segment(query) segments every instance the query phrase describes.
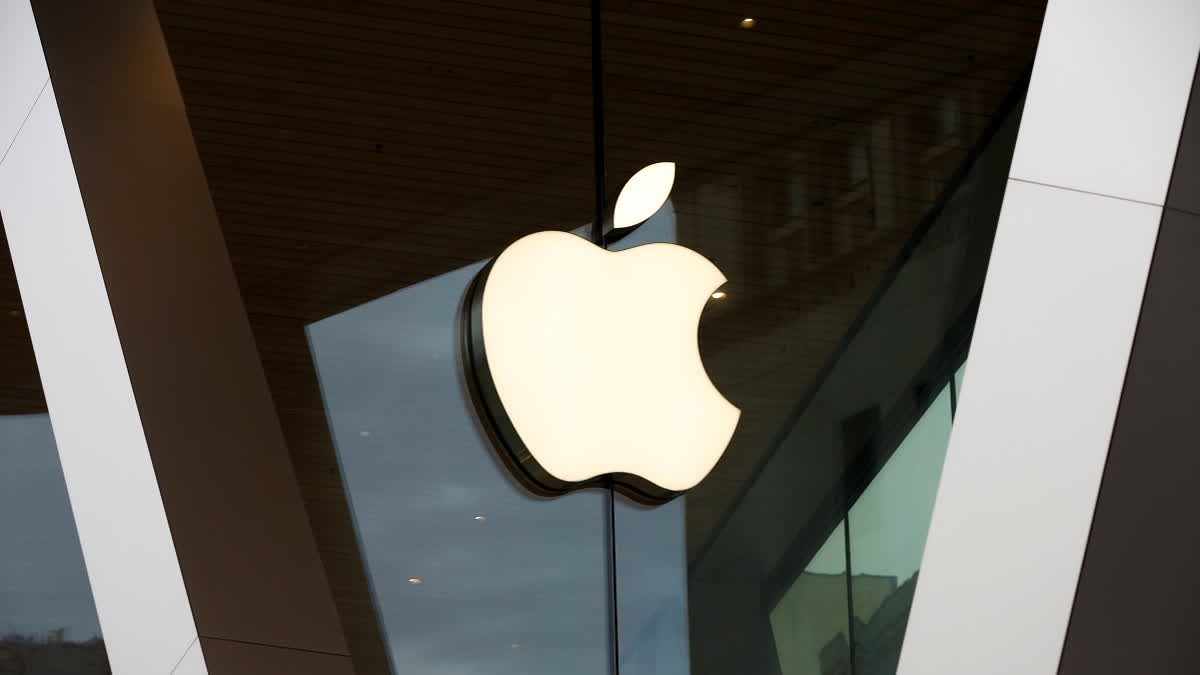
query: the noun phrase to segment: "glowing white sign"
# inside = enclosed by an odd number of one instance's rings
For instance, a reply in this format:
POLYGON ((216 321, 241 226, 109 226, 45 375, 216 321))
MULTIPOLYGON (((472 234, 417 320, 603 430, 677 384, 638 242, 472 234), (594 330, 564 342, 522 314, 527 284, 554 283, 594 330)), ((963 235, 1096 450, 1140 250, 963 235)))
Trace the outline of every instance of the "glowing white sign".
MULTIPOLYGON (((701 360, 697 339, 698 321, 707 302, 726 279, 704 256, 682 246, 658 242, 612 253, 570 233, 550 231, 529 235, 512 244, 483 271, 471 293, 467 323, 468 357, 479 404, 513 465, 534 488, 551 494, 565 492, 607 474, 644 501, 661 502, 695 485, 709 473, 727 447, 741 412, 720 394, 709 379, 701 360)), ((630 180, 617 203, 614 224, 632 226, 654 214, 665 200, 675 173, 671 164, 649 166, 630 180)))

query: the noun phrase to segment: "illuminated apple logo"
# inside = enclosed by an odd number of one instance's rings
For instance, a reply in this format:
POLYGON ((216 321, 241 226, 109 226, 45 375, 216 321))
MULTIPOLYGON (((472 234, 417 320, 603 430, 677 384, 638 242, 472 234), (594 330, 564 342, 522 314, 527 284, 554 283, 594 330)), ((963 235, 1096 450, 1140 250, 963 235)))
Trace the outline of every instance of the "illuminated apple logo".
MULTIPOLYGON (((464 313, 467 370, 474 400, 505 461, 527 487, 548 496, 599 483, 608 475, 625 494, 647 503, 662 503, 695 485, 707 475, 727 447, 741 413, 717 391, 704 370, 698 347, 698 322, 708 300, 727 279, 708 259, 685 247, 657 242, 613 253, 571 233, 548 231, 532 234, 513 243, 482 270, 469 291, 464 313)), ((639 171, 624 187, 614 209, 613 228, 632 228, 652 216, 666 200, 674 179, 674 164, 662 162, 639 171)))

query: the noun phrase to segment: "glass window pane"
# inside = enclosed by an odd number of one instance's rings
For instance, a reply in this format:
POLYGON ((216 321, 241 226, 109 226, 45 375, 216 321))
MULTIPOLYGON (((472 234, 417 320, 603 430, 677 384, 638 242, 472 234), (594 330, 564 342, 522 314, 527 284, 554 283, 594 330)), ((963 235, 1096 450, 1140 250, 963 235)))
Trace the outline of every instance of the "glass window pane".
POLYGON ((944 387, 850 509, 850 542, 853 574, 872 574, 893 576, 900 585, 908 580, 919 567, 942 466, 949 440, 950 426, 949 389, 944 387))
MULTIPOLYGON (((1034 54, 1045 3, 917 3, 898 10, 895 3, 863 2, 799 8, 780 3, 755 8, 752 16, 731 15, 728 4, 701 0, 687 3, 604 3, 605 163, 610 194, 646 164, 671 160, 678 165, 672 196, 676 242, 705 255, 725 273, 724 297, 709 303, 700 319, 699 342, 705 368, 720 392, 743 411, 733 441, 708 478, 687 494, 675 520, 632 510, 616 520, 618 611, 622 655, 655 651, 640 643, 656 578, 686 584, 687 622, 662 635, 674 644, 686 628, 690 673, 844 672, 853 665, 851 607, 858 617, 876 616, 904 582, 893 570, 856 577, 850 595, 839 581, 817 577, 812 559, 877 469, 869 462, 888 442, 885 427, 900 419, 910 426, 924 412, 914 405, 930 362, 944 357, 951 334, 967 325, 981 285, 1015 140, 1025 75, 1034 54), (844 630, 819 636, 824 621, 840 622, 844 630), (653 519, 657 532, 634 519, 653 519)), ((924 530, 907 522, 903 536, 919 562, 924 530)), ((894 558, 904 552, 887 542, 881 545, 894 558)), ((946 371, 932 384, 939 389, 950 377, 946 371)))
MULTIPOLYGON (((709 257, 729 279, 701 317, 699 346, 716 387, 744 412, 730 448, 708 479, 685 497, 658 509, 615 503, 615 570, 610 570, 607 493, 591 491, 551 500, 531 497, 500 468, 463 390, 457 314, 465 288, 480 265, 522 235, 546 229, 570 231, 594 219, 592 68, 589 2, 450 2, 443 4, 357 3, 351 13, 299 2, 282 23, 252 8, 198 29, 195 3, 160 2, 164 27, 247 308, 356 665, 366 672, 514 672, 609 672, 609 583, 616 583, 619 663, 627 673, 772 673, 812 656, 821 672, 836 672, 853 658, 848 604, 838 622, 833 577, 847 575, 819 553, 856 494, 845 493, 882 424, 912 401, 912 382, 978 292, 1012 145, 995 121, 1016 119, 1011 100, 1034 53, 1042 3, 927 1, 897 10, 895 3, 869 1, 801 9, 772 2, 750 21, 717 2, 603 2, 606 197, 647 163, 674 161, 679 172, 667 207, 619 246, 648 241, 675 241, 709 257), (303 68, 280 58, 272 44, 308 45, 303 68)), ((895 588, 884 581, 854 597, 855 612, 864 616, 895 588)))
POLYGON ((890 673, 895 671, 933 508, 934 501, 949 440, 951 422, 950 393, 947 385, 933 401, 859 497, 848 513, 852 588, 854 600, 857 664, 861 673, 890 673))
POLYGON ((801 573, 770 612, 770 622, 778 656, 780 675, 818 675, 848 671, 850 629, 847 609, 848 595, 846 571, 845 524, 841 521, 801 573))
POLYGON ((403 289, 314 324, 309 331, 314 362, 319 372, 328 418, 394 673, 483 672, 501 674, 558 674, 566 664, 580 673, 606 673, 609 659, 609 588, 607 574, 607 494, 595 489, 551 500, 534 497, 514 483, 477 426, 468 395, 462 385, 455 347, 459 302, 482 262, 403 289))
POLYGON ((620 610, 620 632, 626 636, 621 639, 620 669, 621 675, 687 675, 691 672, 688 622, 687 579, 683 556, 684 547, 683 530, 679 526, 686 504, 686 496, 654 509, 642 508, 619 498, 616 504, 615 524, 622 536, 616 551, 618 570, 638 570, 637 574, 617 576, 617 588, 620 610))

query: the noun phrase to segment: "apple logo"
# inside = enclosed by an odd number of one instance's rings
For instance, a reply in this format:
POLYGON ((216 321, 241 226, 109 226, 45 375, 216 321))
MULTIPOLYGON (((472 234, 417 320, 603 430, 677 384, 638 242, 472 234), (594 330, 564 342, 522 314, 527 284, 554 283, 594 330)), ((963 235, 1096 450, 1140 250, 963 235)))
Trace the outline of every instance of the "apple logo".
MULTIPOLYGON (((708 474, 728 446, 741 412, 721 395, 707 376, 698 349, 698 322, 707 302, 726 279, 711 261, 684 246, 656 242, 613 253, 569 232, 543 231, 520 238, 482 269, 468 291, 464 306, 464 362, 473 400, 504 462, 527 488, 542 495, 555 495, 610 480, 626 495, 645 504, 663 503, 697 484, 708 474)), ((674 179, 674 163, 659 163, 642 169, 622 188, 612 215, 613 233, 629 231, 649 218, 665 203, 674 179)))

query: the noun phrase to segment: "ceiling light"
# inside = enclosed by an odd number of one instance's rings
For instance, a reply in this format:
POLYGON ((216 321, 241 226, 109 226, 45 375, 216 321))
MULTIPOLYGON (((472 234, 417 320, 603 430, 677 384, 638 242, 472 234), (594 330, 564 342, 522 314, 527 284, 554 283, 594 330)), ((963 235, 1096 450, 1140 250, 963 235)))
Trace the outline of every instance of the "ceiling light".
POLYGON ((363 430, 365 431, 360 431, 359 434, 360 436, 365 438, 370 436, 370 432, 363 430))
POLYGON ((486 517, 482 515, 478 515, 473 518, 477 521, 482 522, 486 521, 486 517))
POLYGON ((409 583, 414 585, 418 585, 422 583, 422 580, 418 578, 409 578, 409 583))
POLYGON ((711 297, 714 299, 721 299, 725 298, 727 294, 721 290, 716 292, 712 293, 711 297))
POLYGON ((757 22, 755 18, 751 17, 744 17, 740 22, 740 26, 744 29, 749 29, 754 28, 757 22))

